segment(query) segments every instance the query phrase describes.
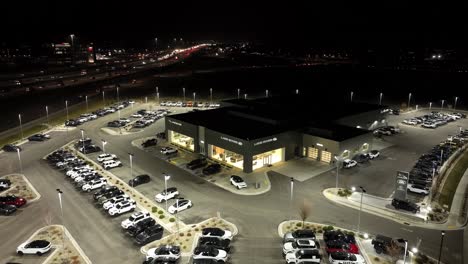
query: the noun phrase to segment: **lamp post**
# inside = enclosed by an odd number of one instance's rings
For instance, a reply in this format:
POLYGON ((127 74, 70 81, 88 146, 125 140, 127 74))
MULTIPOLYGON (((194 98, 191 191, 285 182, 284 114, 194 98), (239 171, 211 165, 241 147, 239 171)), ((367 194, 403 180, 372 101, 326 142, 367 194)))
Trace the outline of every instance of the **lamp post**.
POLYGON ((350 101, 352 102, 353 101, 353 97, 354 93, 352 90, 350 93, 350 101))
POLYGON ((442 253, 443 244, 445 233, 445 231, 441 231, 441 237, 440 246, 439 253, 438 262, 436 263, 440 264, 441 257, 442 253))
POLYGON ((265 97, 268 97, 269 91, 267 89, 265 92, 265 97))
POLYGON ((410 104, 412 93, 409 93, 408 100, 408 109, 410 106, 410 104))
POLYGON ((83 129, 79 129, 81 130, 82 140, 83 154, 86 154, 85 149, 85 145, 84 134, 84 130, 83 129))
POLYGON ((406 255, 408 246, 408 242, 407 240, 403 240, 405 241, 405 248, 403 258, 403 264, 406 264, 406 257, 407 253, 406 255))
POLYGON ((210 88, 210 103, 212 104, 213 99, 212 101, 212 94, 213 90, 214 89, 210 88))
POLYGON ((458 101, 458 97, 455 97, 454 107, 454 111, 456 109, 457 101, 458 101))
POLYGON ((132 180, 133 178, 133 158, 134 154, 130 153, 127 154, 129 154, 130 166, 131 173, 130 175, 132 180))
POLYGON ((363 196, 365 192, 366 194, 366 190, 361 186, 358 187, 361 189, 360 210, 359 208, 358 221, 357 231, 358 235, 360 231, 361 215, 362 209, 363 196))
POLYGON ((105 100, 105 91, 102 91, 103 105, 105 106, 106 105, 105 100))
POLYGON ((237 99, 240 99, 240 89, 237 89, 237 99))
POLYGON ((62 245, 64 249, 65 239, 65 232, 64 219, 63 208, 62 201, 62 197, 63 191, 62 193, 61 189, 56 189, 58 196, 60 208, 61 214, 62 225, 64 228, 63 227, 62 242, 63 243, 62 245))
POLYGON ((295 94, 298 95, 299 93, 299 89, 296 89, 295 94))
POLYGON ((382 103, 383 93, 380 93, 379 100, 379 105, 383 104, 382 103))
MULTIPOLYGON (((159 105, 160 103, 160 99, 159 101, 160 97, 159 92, 157 92, 156 95, 157 97, 157 101, 159 105)), ((133 107, 133 104, 132 105, 133 107)))
POLYGON ((247 99, 247 93, 244 94, 244 99, 247 99))
POLYGON ((120 103, 119 91, 119 87, 120 86, 116 85, 116 90, 117 98, 117 102, 120 103))
POLYGON ((193 106, 195 107, 196 93, 197 92, 193 92, 193 99, 194 103, 193 106))
MULTIPOLYGON (((171 176, 165 173, 163 173, 164 178, 165 188, 166 196, 167 194, 167 182, 171 177, 171 176)), ((168 208, 168 204, 167 199, 165 199, 165 203, 166 211, 167 213, 168 208)))
POLYGON ((185 92, 185 88, 186 87, 182 88, 183 92, 183 100, 185 103, 186 99, 185 92))
POLYGON ((71 41, 71 54, 72 64, 74 64, 74 48, 75 50, 74 39, 75 35, 73 34, 70 35, 71 41))
POLYGON ((292 176, 290 179, 290 216, 289 220, 291 221, 292 215, 292 205, 293 199, 294 183, 294 179, 292 176))
POLYGON ((338 188, 339 172, 340 163, 341 159, 336 156, 334 156, 334 158, 336 161, 336 183, 335 188, 338 188))
POLYGON ((18 115, 20 127, 21 140, 25 139, 24 138, 22 126, 22 121, 21 114, 18 115))
POLYGON ((105 147, 105 146, 107 143, 108 142, 102 139, 101 141, 102 143, 103 153, 106 154, 105 147))
POLYGON ((20 149, 18 148, 16 149, 17 153, 19 162, 20 172, 22 175, 23 173, 23 171, 21 158, 20 149))
POLYGON ((86 111, 89 112, 88 101, 88 97, 86 94, 85 98, 86 106, 86 111))
POLYGON ((49 125, 49 119, 48 114, 49 116, 48 106, 45 106, 46 113, 46 117, 47 125, 49 125))
POLYGON ((441 110, 442 112, 443 108, 445 100, 441 100, 441 110))
POLYGON ((429 110, 433 109, 432 108, 432 102, 429 102, 429 110))

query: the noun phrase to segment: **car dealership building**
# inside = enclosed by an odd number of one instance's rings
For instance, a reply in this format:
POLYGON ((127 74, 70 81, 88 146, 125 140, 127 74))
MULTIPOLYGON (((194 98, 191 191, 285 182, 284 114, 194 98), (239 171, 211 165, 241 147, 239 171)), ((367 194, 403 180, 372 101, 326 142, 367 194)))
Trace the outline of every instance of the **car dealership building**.
POLYGON ((248 173, 262 167, 271 165, 297 157, 303 157, 332 165, 335 155, 338 159, 351 158, 358 153, 364 153, 372 148, 373 135, 370 130, 385 123, 385 116, 381 112, 381 106, 370 104, 334 101, 330 102, 314 102, 313 98, 305 96, 294 95, 285 97, 271 97, 251 100, 237 99, 223 101, 220 108, 167 116, 165 120, 167 138, 170 143, 202 155, 230 166, 239 168, 248 173))

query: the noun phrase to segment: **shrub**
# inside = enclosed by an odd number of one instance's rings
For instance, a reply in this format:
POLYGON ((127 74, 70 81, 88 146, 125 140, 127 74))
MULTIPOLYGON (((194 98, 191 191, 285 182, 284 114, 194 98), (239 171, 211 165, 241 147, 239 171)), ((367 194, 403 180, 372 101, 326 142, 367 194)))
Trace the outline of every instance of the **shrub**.
POLYGON ((184 233, 180 233, 179 236, 182 237, 184 236, 184 233))
POLYGON ((323 233, 323 231, 324 230, 320 229, 319 228, 318 233, 322 234, 320 233, 323 233))
POLYGON ((296 223, 297 228, 298 227, 301 227, 303 225, 301 224, 303 223, 300 222, 296 223))
POLYGON ((380 258, 378 257, 374 257, 374 261, 379 262, 380 260, 380 258))
POLYGON ((343 192, 341 191, 343 190, 339 190, 337 194, 342 197, 345 196, 343 192))
POLYGON ((159 214, 159 219, 163 219, 165 217, 162 213, 160 216, 159 214))
POLYGON ((158 213, 159 214, 163 214, 165 212, 163 210, 159 210, 158 213))
POLYGON ((158 210, 158 208, 156 207, 152 207, 152 213, 156 213, 158 210))
POLYGON ((170 218, 169 221, 171 222, 175 222, 175 218, 170 218))
POLYGON ((323 227, 323 231, 329 231, 334 230, 334 227, 330 225, 328 226, 323 227))

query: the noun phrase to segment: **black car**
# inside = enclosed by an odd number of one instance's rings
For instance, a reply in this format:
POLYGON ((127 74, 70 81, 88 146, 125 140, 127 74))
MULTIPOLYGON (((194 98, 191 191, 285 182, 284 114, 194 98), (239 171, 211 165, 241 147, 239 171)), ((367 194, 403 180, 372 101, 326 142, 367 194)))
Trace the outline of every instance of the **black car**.
POLYGON ((135 242, 140 245, 146 244, 155 240, 161 239, 163 235, 164 229, 160 224, 149 227, 135 237, 135 242))
POLYGON ((137 123, 136 121, 133 125, 134 128, 142 128, 146 127, 146 124, 142 122, 137 121, 137 123))
POLYGON ((359 163, 363 163, 369 161, 370 159, 369 155, 363 154, 359 154, 355 156, 354 155, 353 160, 354 160, 358 162, 359 163))
POLYGON ((2 149, 6 152, 17 152, 18 150, 20 151, 22 150, 21 147, 11 144, 6 144, 8 145, 4 145, 2 149))
POLYGON ((154 219, 150 217, 138 222, 134 225, 127 228, 127 232, 130 236, 134 237, 136 236, 148 228, 154 226, 156 223, 154 219))
POLYGON ((149 139, 145 141, 140 145, 145 148, 148 147, 157 145, 157 139, 153 138, 151 139, 149 139))
POLYGON ((124 125, 119 121, 110 121, 112 122, 108 122, 107 125, 109 127, 121 127, 124 125))
POLYGON ((68 120, 66 121, 65 122, 65 126, 68 126, 75 127, 81 124, 77 121, 75 120, 68 120))
POLYGON ((325 231, 323 235, 323 238, 325 242, 333 240, 344 240, 345 238, 345 234, 343 232, 334 230, 328 230, 330 231, 325 231))
POLYGON ((377 254, 388 253, 388 248, 394 245, 398 246, 400 248, 401 254, 403 254, 405 250, 405 243, 404 239, 398 238, 400 239, 393 239, 389 237, 381 235, 378 234, 371 242, 377 254))
POLYGON ((197 159, 193 160, 186 165, 188 169, 194 170, 195 169, 203 167, 207 165, 207 160, 203 158, 199 158, 201 159, 197 159))
POLYGON ((101 148, 98 146, 94 145, 90 145, 86 146, 86 144, 84 147, 80 147, 79 150, 81 152, 86 154, 91 153, 97 152, 101 151, 101 148))
POLYGON ((198 241, 198 246, 208 246, 212 247, 226 251, 228 254, 230 251, 230 240, 226 239, 222 239, 217 237, 200 237, 198 241))
POLYGON ((28 138, 29 141, 44 141, 50 138, 48 135, 40 134, 36 134, 34 135, 33 135, 29 137, 28 138))
POLYGON ((202 171, 204 175, 211 175, 217 173, 221 171, 221 165, 216 163, 214 164, 212 164, 203 169, 202 171))
POLYGON ((134 178, 130 180, 129 180, 128 184, 133 187, 135 187, 142 184, 147 183, 151 181, 151 179, 149 175, 143 174, 145 175, 139 175, 134 178))
POLYGON ((225 263, 224 261, 220 260, 216 261, 218 260, 212 259, 195 259, 190 263, 195 264, 216 264, 225 263))
POLYGON ((0 204, 0 215, 10 215, 16 211, 17 209, 18 208, 14 205, 2 204, 0 204))
POLYGON ((149 259, 144 261, 143 264, 174 264, 178 263, 178 260, 171 258, 165 257, 167 258, 156 258, 158 259, 149 258, 149 259))
POLYGON ((393 206, 397 209, 401 209, 412 212, 412 213, 416 213, 420 211, 420 206, 412 202, 407 200, 393 199, 392 202, 392 206, 393 206))
POLYGON ((110 186, 110 185, 102 188, 95 192, 93 195, 94 200, 98 200, 101 197, 107 194, 107 193, 114 192, 115 192, 120 189, 117 188, 117 186, 110 186))

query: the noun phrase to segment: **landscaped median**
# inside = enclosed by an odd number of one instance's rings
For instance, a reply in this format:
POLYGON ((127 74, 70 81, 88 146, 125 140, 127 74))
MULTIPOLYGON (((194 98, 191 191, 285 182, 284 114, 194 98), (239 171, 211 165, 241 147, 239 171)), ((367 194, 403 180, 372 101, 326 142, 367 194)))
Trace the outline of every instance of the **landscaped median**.
MULTIPOLYGON (((52 245, 52 250, 44 256, 47 258, 43 261, 37 263, 50 264, 61 264, 65 263, 74 264, 83 264, 85 263, 90 264, 91 262, 68 231, 67 229, 60 225, 48 225, 36 231, 27 241, 27 242, 35 240, 45 240, 49 241, 52 245)), ((24 257, 20 256, 14 256, 8 262, 22 263, 24 257)))
POLYGON ((41 196, 24 175, 20 174, 11 174, 0 177, 0 179, 6 179, 10 180, 11 184, 10 188, 4 191, 0 192, 0 194, 4 196, 9 195, 14 195, 26 199, 27 202, 32 202, 38 200, 41 196))
POLYGON ((444 179, 442 187, 438 196, 438 200, 437 200, 440 205, 447 205, 449 209, 451 208, 453 199, 457 188, 459 183, 465 172, 468 168, 468 152, 466 149, 456 161, 452 165, 447 172, 446 178, 444 179))

